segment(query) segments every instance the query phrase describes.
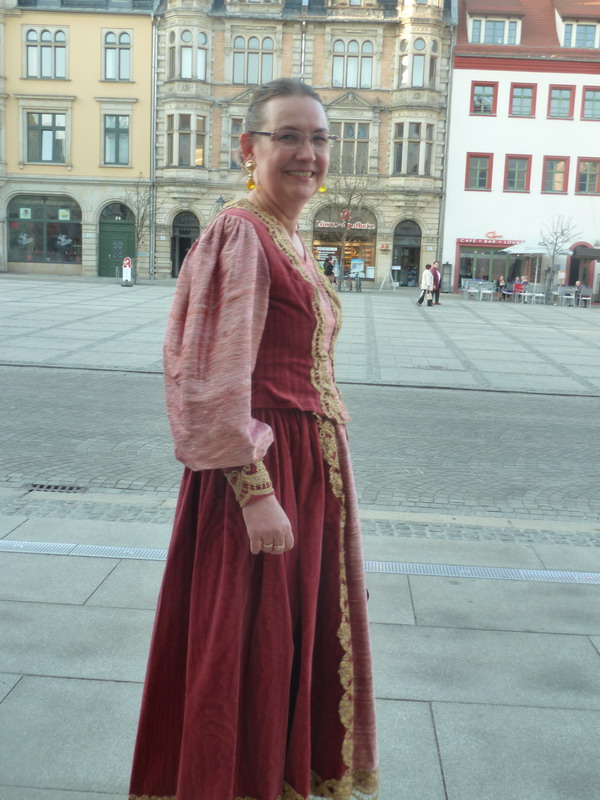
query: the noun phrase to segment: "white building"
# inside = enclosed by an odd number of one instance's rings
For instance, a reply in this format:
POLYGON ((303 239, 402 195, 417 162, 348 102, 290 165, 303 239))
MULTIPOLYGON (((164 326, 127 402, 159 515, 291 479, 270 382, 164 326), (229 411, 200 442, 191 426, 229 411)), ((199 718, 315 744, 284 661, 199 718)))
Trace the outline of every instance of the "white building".
POLYGON ((443 261, 452 263, 453 285, 456 289, 463 278, 495 279, 502 274, 509 280, 526 273, 531 281, 545 277, 571 286, 578 278, 598 292, 600 248, 600 3, 581 0, 460 0, 451 90, 445 192, 446 196, 443 229, 443 261), (550 277, 551 259, 542 245, 537 256, 531 252, 555 222, 570 222, 573 230, 564 248, 573 252, 555 258, 562 270, 550 277), (523 242, 526 255, 506 254, 502 249, 523 242))

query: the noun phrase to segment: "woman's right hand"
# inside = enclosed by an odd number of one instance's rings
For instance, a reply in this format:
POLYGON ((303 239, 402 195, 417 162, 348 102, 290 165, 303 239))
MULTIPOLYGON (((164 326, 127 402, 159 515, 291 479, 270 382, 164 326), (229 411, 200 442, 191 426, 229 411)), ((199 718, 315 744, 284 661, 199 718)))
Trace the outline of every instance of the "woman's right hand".
POLYGON ((290 522, 285 512, 274 494, 262 498, 253 503, 245 505, 242 511, 250 542, 250 549, 253 554, 257 554, 261 551, 273 555, 279 555, 293 548, 294 540, 290 522))

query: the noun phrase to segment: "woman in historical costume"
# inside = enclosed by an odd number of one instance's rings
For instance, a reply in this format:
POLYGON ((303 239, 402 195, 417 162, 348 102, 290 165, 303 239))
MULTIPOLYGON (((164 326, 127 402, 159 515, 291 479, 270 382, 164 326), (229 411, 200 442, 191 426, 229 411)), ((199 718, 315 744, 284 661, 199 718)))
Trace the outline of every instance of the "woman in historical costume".
POLYGON ((165 344, 165 372, 167 405, 177 455, 185 467, 153 636, 130 787, 131 800, 305 800, 309 797, 372 800, 377 797, 374 707, 365 590, 357 511, 344 425, 348 416, 335 384, 331 357, 339 323, 338 299, 296 231, 303 205, 321 188, 328 168, 330 137, 322 102, 309 85, 283 78, 258 89, 240 140, 249 191, 247 198, 224 209, 190 251, 179 277, 165 344))

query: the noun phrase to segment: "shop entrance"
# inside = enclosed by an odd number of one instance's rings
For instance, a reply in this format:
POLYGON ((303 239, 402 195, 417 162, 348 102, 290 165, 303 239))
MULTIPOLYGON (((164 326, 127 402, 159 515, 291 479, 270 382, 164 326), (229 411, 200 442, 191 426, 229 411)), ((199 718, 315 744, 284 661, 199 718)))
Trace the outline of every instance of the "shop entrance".
POLYGON ((171 275, 175 279, 178 275, 186 254, 200 234, 200 226, 197 217, 191 212, 180 212, 173 221, 171 243, 171 262, 172 266, 171 275))
POLYGON ((317 259, 322 262, 325 255, 330 254, 339 262, 343 258, 345 271, 352 269, 362 269, 364 277, 368 280, 375 278, 375 246, 377 234, 377 225, 375 215, 367 208, 345 208, 332 204, 320 210, 315 217, 313 235, 313 251, 317 259))
POLYGON ((122 266, 124 257, 130 257, 135 264, 135 228, 134 215, 126 205, 119 203, 111 203, 103 209, 100 216, 99 233, 99 252, 98 275, 104 277, 119 277, 118 269, 122 266))
POLYGON ((404 220, 396 226, 393 239, 392 268, 395 280, 402 286, 417 286, 419 277, 419 267, 421 255, 421 238, 422 234, 420 226, 412 220, 404 220))

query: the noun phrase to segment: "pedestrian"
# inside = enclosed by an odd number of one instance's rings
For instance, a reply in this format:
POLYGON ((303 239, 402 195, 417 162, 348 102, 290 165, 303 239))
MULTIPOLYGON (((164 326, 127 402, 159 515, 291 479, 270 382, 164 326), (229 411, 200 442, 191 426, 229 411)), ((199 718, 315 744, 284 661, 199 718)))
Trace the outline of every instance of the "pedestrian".
POLYGON ((432 307, 434 280, 431 270, 431 265, 427 263, 421 277, 421 285, 420 283, 421 292, 417 303, 418 307, 422 305, 424 298, 427 302, 427 306, 432 307))
POLYGON ((331 255, 327 255, 323 263, 324 273, 330 282, 331 283, 335 283, 336 279, 334 271, 334 267, 331 255))
POLYGON ((500 275, 497 279, 495 289, 498 296, 498 299, 502 301, 506 301, 506 294, 507 284, 505 279, 503 275, 500 275))
POLYGON ((433 305, 442 305, 439 301, 441 284, 441 272, 439 268, 439 261, 435 260, 433 263, 431 270, 434 282, 434 285, 432 293, 433 297, 433 305))
POLYGON ((278 79, 255 90, 240 141, 249 194, 221 211, 187 255, 178 280, 165 343, 166 399, 176 455, 185 466, 153 635, 130 786, 130 799, 215 800, 332 797, 341 800, 377 797, 374 706, 365 588, 356 499, 350 470, 345 427, 348 415, 333 378, 332 356, 340 317, 339 300, 296 230, 304 205, 324 183, 330 156, 330 136, 323 104, 313 88, 295 79, 278 79))

